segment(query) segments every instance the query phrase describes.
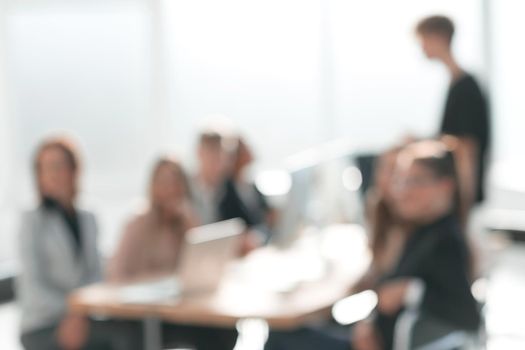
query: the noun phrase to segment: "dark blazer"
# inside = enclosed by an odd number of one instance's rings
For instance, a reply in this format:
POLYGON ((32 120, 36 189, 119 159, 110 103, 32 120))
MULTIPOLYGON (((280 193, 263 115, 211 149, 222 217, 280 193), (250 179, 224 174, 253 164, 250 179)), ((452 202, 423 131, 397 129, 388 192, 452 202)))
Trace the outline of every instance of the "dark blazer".
MULTIPOLYGON (((419 278, 426 286, 420 306, 420 312, 435 318, 461 330, 474 331, 480 327, 480 316, 477 303, 471 292, 470 281, 470 254, 458 220, 453 215, 447 215, 434 223, 418 229, 412 233, 406 243, 398 264, 381 280, 380 284, 398 278, 419 278)), ((377 314, 376 323, 385 340, 386 348, 390 348, 392 343, 394 327, 399 313, 393 316, 377 314)))
POLYGON ((224 185, 224 192, 219 204, 219 211, 221 220, 225 220, 235 218, 241 218, 249 228, 251 227, 264 224, 269 207, 264 197, 253 184, 253 190, 255 191, 256 201, 255 206, 249 206, 249 204, 244 202, 236 187, 233 179, 228 179, 224 185))

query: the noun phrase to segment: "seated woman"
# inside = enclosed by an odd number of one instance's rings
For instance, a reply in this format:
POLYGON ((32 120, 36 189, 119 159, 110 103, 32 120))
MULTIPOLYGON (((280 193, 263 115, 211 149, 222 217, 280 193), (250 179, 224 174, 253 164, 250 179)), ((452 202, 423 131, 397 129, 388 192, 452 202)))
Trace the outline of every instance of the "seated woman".
MULTIPOLYGON (((175 273, 182 246, 185 232, 190 228, 196 226, 196 220, 191 209, 189 187, 185 171, 178 161, 168 158, 160 158, 154 167, 151 178, 149 195, 150 201, 148 209, 143 213, 133 218, 126 227, 119 246, 108 267, 107 277, 110 282, 124 283, 154 278, 175 273)), ((229 350, 233 349, 238 335, 235 330, 174 324, 165 324, 163 328, 163 338, 165 347, 188 347, 200 349, 208 349, 229 350)))
POLYGON ((253 153, 242 137, 238 137, 237 146, 233 155, 230 174, 224 184, 224 188, 222 197, 219 203, 219 213, 222 220, 237 218, 241 218, 245 223, 249 230, 246 237, 245 243, 247 252, 261 243, 266 243, 270 237, 270 233, 274 227, 276 222, 276 211, 270 207, 264 196, 256 187, 252 180, 248 179, 247 172, 254 159, 253 153))
POLYGON ((373 185, 366 193, 365 213, 367 225, 367 229, 370 233, 370 250, 372 254, 372 260, 368 270, 356 284, 352 288, 352 293, 356 293, 369 289, 373 289, 379 278, 391 268, 397 261, 401 252, 402 247, 405 241, 406 229, 401 221, 396 216, 394 210, 395 205, 393 198, 391 182, 396 165, 398 156, 403 147, 399 146, 388 150, 379 156, 374 167, 374 180, 373 185))
POLYGON ((469 249, 462 231, 458 211, 461 207, 456 173, 453 156, 442 143, 435 141, 422 141, 406 147, 399 156, 393 184, 393 199, 395 203, 395 213, 409 229, 399 260, 391 267, 390 271, 382 276, 374 288, 378 295, 378 307, 373 317, 354 326, 350 340, 336 339, 327 335, 301 330, 295 335, 276 334, 273 339, 271 334, 267 349, 317 349, 352 349, 361 350, 392 349, 395 325, 409 298, 418 289, 414 286, 422 286, 419 290, 421 294, 419 309, 423 319, 427 320, 429 333, 436 329, 476 331, 480 323, 480 317, 475 300, 471 294, 470 285, 471 261, 469 249))
POLYGON ((177 161, 167 158, 160 158, 155 165, 152 174, 149 191, 149 206, 146 211, 132 218, 125 228, 119 245, 115 254, 109 263, 107 275, 108 280, 112 282, 127 282, 155 277, 168 274, 173 274, 176 268, 184 234, 189 229, 197 224, 191 209, 189 188, 185 172, 182 167, 177 161))
MULTIPOLYGON (((370 236, 369 243, 372 258, 369 267, 362 277, 353 285, 349 292, 350 295, 374 288, 382 276, 397 262, 406 237, 406 229, 403 224, 396 216, 394 210, 395 205, 391 186, 393 173, 396 167, 398 156, 404 146, 397 146, 387 150, 376 159, 374 166, 374 174, 372 186, 368 189, 365 199, 365 218, 370 236)), ((307 339, 314 344, 319 344, 311 348, 323 347, 326 342, 334 344, 339 340, 343 348, 347 346, 349 332, 348 327, 337 324, 334 319, 314 328, 302 330, 295 334, 307 339)), ((288 335, 277 336, 277 333, 273 333, 270 342, 284 342, 280 340, 276 341, 275 338, 292 338, 288 335)), ((296 340, 300 337, 293 336, 296 340)), ((268 347, 273 349, 272 345, 268 347)))
POLYGON ((62 349, 70 350, 87 349, 133 349, 133 333, 126 337, 112 337, 124 323, 110 327, 110 323, 102 324, 68 312, 66 302, 70 293, 76 289, 101 280, 101 271, 97 247, 97 236, 98 232, 95 218, 92 213, 77 208, 75 201, 78 194, 78 181, 80 173, 80 166, 78 156, 70 140, 63 138, 50 138, 41 144, 36 153, 34 164, 38 194, 40 203, 37 208, 24 214, 22 218, 20 234, 20 273, 17 283, 17 295, 21 310, 22 343, 25 349, 51 350, 62 349))
POLYGON ((253 153, 243 139, 240 136, 237 141, 237 146, 233 156, 231 173, 226 181, 225 188, 225 193, 220 203, 220 214, 223 219, 229 219, 239 217, 245 222, 248 227, 257 227, 266 226, 266 228, 272 228, 274 221, 274 212, 267 202, 265 197, 248 177, 247 171, 254 160, 253 153))

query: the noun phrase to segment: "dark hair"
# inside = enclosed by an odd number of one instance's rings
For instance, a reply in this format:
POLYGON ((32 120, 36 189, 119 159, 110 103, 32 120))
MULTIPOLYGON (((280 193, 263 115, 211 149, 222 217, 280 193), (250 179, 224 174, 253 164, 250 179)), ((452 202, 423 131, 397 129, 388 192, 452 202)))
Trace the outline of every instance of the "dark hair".
MULTIPOLYGON (((78 173, 80 166, 80 158, 79 153, 72 139, 66 136, 54 136, 48 138, 41 142, 36 151, 33 160, 33 167, 36 178, 37 188, 40 199, 43 200, 43 191, 39 180, 40 172, 40 159, 45 151, 52 149, 57 149, 63 153, 67 164, 72 172, 78 173)), ((77 195, 77 184, 73 183, 73 195, 77 195)))
POLYGON ((389 229, 393 226, 401 224, 392 211, 391 205, 383 195, 379 195, 376 186, 378 186, 378 176, 380 168, 380 164, 388 157, 393 156, 397 157, 403 146, 397 146, 384 152, 374 161, 374 166, 375 170, 374 175, 374 182, 373 187, 368 190, 366 199, 367 205, 367 215, 371 225, 371 234, 370 245, 373 257, 375 259, 382 254, 387 242, 387 236, 389 229))
POLYGON ((417 24, 416 28, 416 32, 421 35, 434 34, 440 35, 444 38, 450 43, 452 40, 455 30, 454 25, 451 19, 445 16, 439 15, 433 15, 435 16, 430 16, 423 19, 417 24))

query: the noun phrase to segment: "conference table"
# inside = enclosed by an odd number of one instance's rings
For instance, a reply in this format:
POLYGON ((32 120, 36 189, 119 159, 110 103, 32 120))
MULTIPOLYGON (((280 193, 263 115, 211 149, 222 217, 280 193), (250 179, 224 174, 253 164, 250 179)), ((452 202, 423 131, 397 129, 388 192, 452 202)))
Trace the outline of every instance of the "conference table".
POLYGON ((71 312, 87 316, 139 320, 143 322, 145 350, 158 350, 162 348, 161 322, 168 322, 195 325, 234 328, 240 320, 253 319, 262 319, 273 329, 285 330, 297 328, 317 320, 327 318, 334 303, 347 296, 352 286, 368 267, 370 255, 364 230, 360 225, 333 225, 322 230, 309 229, 288 248, 280 248, 269 246, 257 249, 245 257, 231 263, 216 291, 204 294, 185 294, 152 300, 129 300, 122 291, 126 286, 107 283, 101 283, 85 287, 74 292, 68 301, 71 312))

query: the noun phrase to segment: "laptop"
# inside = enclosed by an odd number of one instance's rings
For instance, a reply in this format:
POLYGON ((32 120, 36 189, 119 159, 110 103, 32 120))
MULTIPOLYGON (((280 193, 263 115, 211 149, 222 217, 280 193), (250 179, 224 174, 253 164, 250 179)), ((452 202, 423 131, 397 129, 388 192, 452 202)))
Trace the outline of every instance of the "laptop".
POLYGON ((215 291, 220 283, 227 265, 238 256, 242 235, 245 230, 244 222, 240 219, 236 218, 190 229, 185 235, 179 263, 174 275, 151 281, 138 283, 121 287, 119 291, 121 300, 128 303, 143 303, 154 302, 183 295, 201 293, 207 293, 215 291))
POLYGON ((186 234, 184 245, 181 255, 181 259, 176 274, 184 292, 207 292, 214 291, 219 285, 223 276, 226 266, 238 256, 239 250, 241 243, 241 236, 245 229, 245 224, 241 219, 237 218, 190 229, 186 234))

